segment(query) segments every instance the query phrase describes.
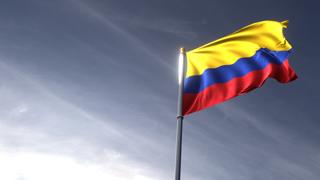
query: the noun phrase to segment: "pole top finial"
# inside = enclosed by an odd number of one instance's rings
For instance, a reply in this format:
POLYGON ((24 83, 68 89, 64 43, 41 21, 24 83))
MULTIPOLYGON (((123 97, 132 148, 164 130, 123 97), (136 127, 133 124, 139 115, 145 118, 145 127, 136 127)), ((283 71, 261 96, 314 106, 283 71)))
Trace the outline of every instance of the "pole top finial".
POLYGON ((181 47, 180 49, 180 53, 185 53, 185 48, 181 47))

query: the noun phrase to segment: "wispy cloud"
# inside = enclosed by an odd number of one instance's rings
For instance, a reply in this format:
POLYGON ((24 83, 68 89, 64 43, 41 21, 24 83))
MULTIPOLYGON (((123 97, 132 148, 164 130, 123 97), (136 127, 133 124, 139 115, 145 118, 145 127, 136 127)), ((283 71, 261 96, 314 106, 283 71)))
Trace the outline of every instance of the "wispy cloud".
POLYGON ((144 52, 145 53, 160 64, 172 70, 174 70, 172 66, 158 56, 157 53, 152 50, 138 38, 119 26, 114 23, 107 17, 92 8, 87 4, 85 2, 77 1, 71 1, 81 9, 81 11, 85 13, 101 23, 103 25, 114 30, 114 32, 119 34, 123 36, 129 42, 134 44, 134 48, 138 49, 144 52))
POLYGON ((117 22, 123 25, 128 26, 132 28, 139 28, 152 30, 154 31, 166 33, 174 35, 180 38, 191 39, 196 39, 198 34, 194 31, 193 31, 191 27, 193 26, 197 26, 205 24, 205 22, 192 22, 184 20, 177 19, 171 18, 160 18, 156 19, 143 16, 134 16, 136 17, 121 15, 117 15, 119 16, 109 16, 112 21, 117 22))

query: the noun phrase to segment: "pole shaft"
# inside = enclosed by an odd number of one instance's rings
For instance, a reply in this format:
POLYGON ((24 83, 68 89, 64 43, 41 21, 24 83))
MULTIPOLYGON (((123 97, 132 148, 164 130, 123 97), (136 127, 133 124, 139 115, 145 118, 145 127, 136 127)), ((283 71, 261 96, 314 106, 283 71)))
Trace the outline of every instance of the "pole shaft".
POLYGON ((181 172, 181 159, 182 143, 182 138, 183 122, 183 116, 179 116, 177 120, 177 128, 176 141, 177 145, 176 150, 176 161, 175 176, 175 180, 180 180, 181 172))
POLYGON ((181 160, 182 142, 182 137, 183 123, 183 119, 184 119, 182 110, 183 100, 183 95, 184 79, 186 68, 185 69, 186 65, 185 60, 186 56, 184 48, 181 48, 180 51, 179 64, 179 68, 181 68, 179 74, 179 80, 178 99, 177 119, 177 125, 176 144, 176 159, 175 176, 175 180, 180 180, 181 174, 181 160))

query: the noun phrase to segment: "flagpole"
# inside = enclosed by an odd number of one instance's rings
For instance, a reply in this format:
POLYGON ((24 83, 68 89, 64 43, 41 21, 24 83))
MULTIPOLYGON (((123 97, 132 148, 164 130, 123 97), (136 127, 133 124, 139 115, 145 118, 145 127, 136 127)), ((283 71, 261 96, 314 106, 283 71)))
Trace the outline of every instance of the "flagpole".
POLYGON ((178 100, 177 119, 177 123, 176 142, 176 159, 175 176, 175 180, 180 180, 181 172, 181 158, 182 144, 182 140, 183 120, 184 118, 182 110, 183 100, 183 95, 184 79, 186 68, 185 62, 186 56, 185 50, 184 48, 180 48, 179 61, 179 81, 178 96, 178 100))

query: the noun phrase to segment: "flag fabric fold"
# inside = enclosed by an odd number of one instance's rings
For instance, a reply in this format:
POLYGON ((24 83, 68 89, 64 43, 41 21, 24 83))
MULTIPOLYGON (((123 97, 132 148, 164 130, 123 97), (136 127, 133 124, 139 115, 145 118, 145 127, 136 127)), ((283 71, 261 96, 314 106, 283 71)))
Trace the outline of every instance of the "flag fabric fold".
POLYGON ((261 21, 245 27, 229 35, 190 51, 186 52, 187 64, 186 76, 184 80, 183 103, 183 116, 194 112, 199 111, 230 99, 237 96, 248 92, 263 85, 267 78, 273 78, 282 83, 286 83, 292 81, 297 78, 296 74, 289 64, 288 57, 292 50, 292 46, 285 38, 283 34, 283 28, 287 28, 288 21, 281 22, 271 21, 261 21))

